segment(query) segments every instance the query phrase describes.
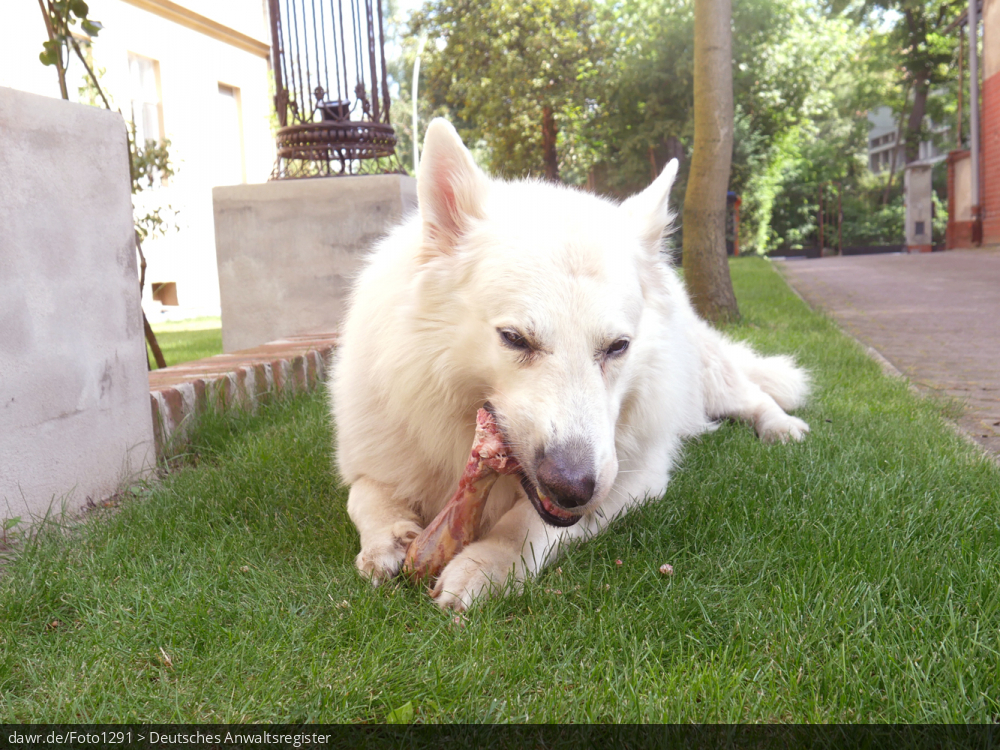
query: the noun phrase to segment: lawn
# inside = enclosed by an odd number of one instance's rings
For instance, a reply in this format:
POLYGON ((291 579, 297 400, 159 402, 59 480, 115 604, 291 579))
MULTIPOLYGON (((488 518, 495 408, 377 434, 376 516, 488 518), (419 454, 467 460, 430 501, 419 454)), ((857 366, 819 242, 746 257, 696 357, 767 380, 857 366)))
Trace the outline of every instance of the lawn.
POLYGON ((387 717, 452 722, 991 722, 1000 717, 1000 470, 945 425, 938 405, 914 396, 901 381, 889 378, 828 320, 809 311, 764 260, 739 259, 731 267, 745 321, 731 330, 767 352, 792 351, 815 373, 816 397, 803 413, 813 431, 802 445, 762 445, 747 426, 730 423, 690 444, 666 494, 565 555, 516 597, 491 601, 458 619, 401 581, 375 590, 359 579, 352 565, 358 542, 330 464, 331 428, 321 393, 275 404, 255 416, 217 418, 200 430, 185 463, 159 485, 67 532, 53 528, 25 541, 0 578, 0 722, 75 722, 384 721, 387 717), (657 573, 663 563, 674 565, 670 579, 657 573))
MULTIPOLYGON (((168 366, 175 365, 216 355, 222 353, 221 319, 217 317, 203 317, 186 320, 160 323, 152 325, 165 360, 168 366)), ((156 366, 152 353, 147 344, 148 359, 155 370, 156 366)))

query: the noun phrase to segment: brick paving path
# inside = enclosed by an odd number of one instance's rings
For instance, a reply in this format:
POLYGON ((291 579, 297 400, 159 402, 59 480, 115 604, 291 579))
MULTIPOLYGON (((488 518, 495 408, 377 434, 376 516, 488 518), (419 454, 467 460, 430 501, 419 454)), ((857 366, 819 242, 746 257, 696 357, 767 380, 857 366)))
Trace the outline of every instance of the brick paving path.
POLYGON ((922 391, 950 395, 967 405, 957 424, 978 443, 1000 458, 1000 248, 905 255, 876 255, 781 261, 778 265, 793 288, 814 308, 822 309, 859 340, 873 347, 922 391))
POLYGON ((308 335, 292 336, 254 348, 215 356, 149 372, 151 405, 157 453, 161 454, 167 441, 180 438, 186 426, 190 424, 210 405, 222 408, 239 407, 253 409, 257 402, 281 392, 309 390, 318 386, 324 381, 329 363, 329 357, 336 343, 336 333, 319 333, 308 335))

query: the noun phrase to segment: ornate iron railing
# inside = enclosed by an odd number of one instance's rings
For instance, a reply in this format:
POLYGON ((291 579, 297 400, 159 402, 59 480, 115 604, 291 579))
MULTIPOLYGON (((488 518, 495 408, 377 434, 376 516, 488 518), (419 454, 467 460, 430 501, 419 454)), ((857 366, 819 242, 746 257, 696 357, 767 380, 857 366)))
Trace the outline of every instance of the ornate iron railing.
POLYGON ((276 92, 275 105, 280 127, 277 133, 278 160, 271 179, 396 172, 403 171, 395 155, 396 137, 390 122, 390 98, 384 47, 384 21, 381 0, 269 0, 272 34, 272 60, 276 92))

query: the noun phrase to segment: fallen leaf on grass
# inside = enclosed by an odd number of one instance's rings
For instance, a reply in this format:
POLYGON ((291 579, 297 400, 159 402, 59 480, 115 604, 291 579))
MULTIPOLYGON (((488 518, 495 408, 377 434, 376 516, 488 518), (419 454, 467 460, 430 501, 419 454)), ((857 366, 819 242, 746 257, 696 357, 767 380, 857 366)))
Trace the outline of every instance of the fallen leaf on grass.
POLYGON ((413 722, 414 710, 411 700, 393 710, 387 715, 385 720, 387 724, 409 724, 413 722))

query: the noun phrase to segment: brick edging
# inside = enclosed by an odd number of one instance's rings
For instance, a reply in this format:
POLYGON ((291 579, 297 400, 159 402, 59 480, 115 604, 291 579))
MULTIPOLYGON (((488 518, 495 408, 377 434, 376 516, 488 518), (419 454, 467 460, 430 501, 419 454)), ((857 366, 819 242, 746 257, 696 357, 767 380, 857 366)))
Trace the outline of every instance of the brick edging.
POLYGON ((275 394, 311 391, 325 381, 329 367, 329 358, 338 340, 335 332, 292 336, 254 348, 225 354, 149 372, 150 399, 157 458, 162 457, 169 446, 183 440, 185 431, 209 408, 227 409, 235 407, 252 410, 275 394))

